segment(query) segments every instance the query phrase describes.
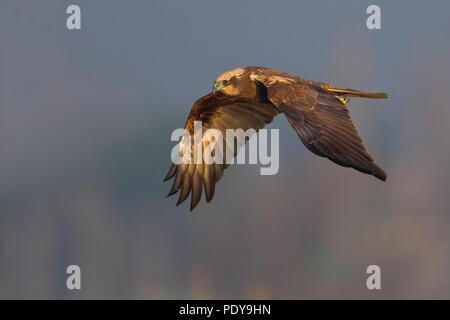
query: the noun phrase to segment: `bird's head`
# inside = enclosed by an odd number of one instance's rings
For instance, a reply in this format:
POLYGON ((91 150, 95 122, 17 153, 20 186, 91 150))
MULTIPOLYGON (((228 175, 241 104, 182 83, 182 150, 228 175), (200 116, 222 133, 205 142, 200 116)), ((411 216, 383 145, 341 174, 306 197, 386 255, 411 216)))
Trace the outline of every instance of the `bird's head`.
POLYGON ((254 85, 253 80, 250 79, 249 74, 247 68, 238 68, 224 73, 217 78, 214 83, 213 91, 219 91, 227 95, 232 96, 237 96, 242 97, 254 95, 254 85))

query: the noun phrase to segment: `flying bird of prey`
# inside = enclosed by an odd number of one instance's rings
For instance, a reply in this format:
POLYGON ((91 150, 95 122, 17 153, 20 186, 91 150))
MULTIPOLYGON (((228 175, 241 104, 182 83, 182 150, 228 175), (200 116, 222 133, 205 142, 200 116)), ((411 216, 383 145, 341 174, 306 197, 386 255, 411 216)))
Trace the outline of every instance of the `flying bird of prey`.
MULTIPOLYGON (((329 159, 339 165, 353 168, 361 172, 372 175, 385 182, 387 174, 376 164, 366 149, 351 119, 346 105, 349 97, 374 98, 388 98, 387 93, 371 93, 338 87, 324 83, 307 80, 281 71, 263 67, 244 67, 225 72, 215 80, 213 91, 195 102, 188 117, 185 128, 190 134, 194 136, 194 121, 202 121, 202 129, 206 130, 212 128, 220 130, 225 138, 225 129, 246 129, 253 128, 256 132, 272 121, 275 116, 280 113, 284 114, 304 145, 315 154, 329 159)), ((215 185, 221 178, 228 165, 226 162, 209 164, 193 162, 189 163, 173 164, 164 180, 175 178, 168 197, 181 190, 177 205, 185 201, 191 192, 190 211, 195 208, 201 197, 203 185, 208 203, 212 200, 215 190, 215 185)), ((235 157, 241 146, 235 146, 232 153, 235 157)), ((211 142, 202 140, 204 146, 211 142)), ((229 147, 225 140, 225 148, 229 147)))

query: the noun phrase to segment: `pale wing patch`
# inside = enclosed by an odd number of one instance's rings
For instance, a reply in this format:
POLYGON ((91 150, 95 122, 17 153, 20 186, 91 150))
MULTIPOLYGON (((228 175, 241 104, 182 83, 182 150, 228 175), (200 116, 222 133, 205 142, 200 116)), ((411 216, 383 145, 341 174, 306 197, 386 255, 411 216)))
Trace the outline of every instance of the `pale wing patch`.
POLYGON ((257 80, 261 82, 266 83, 269 85, 276 83, 281 83, 290 84, 296 82, 296 80, 292 78, 274 75, 269 76, 256 74, 257 73, 251 73, 250 78, 253 80, 257 80))
POLYGON ((243 68, 237 68, 230 71, 226 72, 219 76, 216 80, 216 82, 224 81, 225 80, 229 80, 233 77, 237 77, 238 78, 242 77, 242 76, 245 71, 245 69, 243 68))

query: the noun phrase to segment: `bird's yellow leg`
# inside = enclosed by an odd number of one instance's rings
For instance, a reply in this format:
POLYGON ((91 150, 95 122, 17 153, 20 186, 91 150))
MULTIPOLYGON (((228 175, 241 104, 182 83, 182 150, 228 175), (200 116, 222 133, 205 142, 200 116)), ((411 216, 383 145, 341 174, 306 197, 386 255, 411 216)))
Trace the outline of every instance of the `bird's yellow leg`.
POLYGON ((349 98, 345 97, 347 98, 339 97, 338 97, 342 102, 344 105, 348 103, 349 102, 349 98))

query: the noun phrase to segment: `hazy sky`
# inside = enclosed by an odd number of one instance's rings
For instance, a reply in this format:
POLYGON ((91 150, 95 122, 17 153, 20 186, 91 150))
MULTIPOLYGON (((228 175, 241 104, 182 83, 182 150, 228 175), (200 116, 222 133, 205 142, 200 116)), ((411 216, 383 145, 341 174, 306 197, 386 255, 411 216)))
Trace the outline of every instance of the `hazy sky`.
POLYGON ((447 243, 450 205, 446 191, 450 186, 448 140, 449 110, 447 92, 450 85, 449 1, 396 1, 112 1, 1 0, 0 9, 0 198, 2 243, 0 269, 1 280, 0 297, 75 297, 65 289, 65 267, 72 262, 84 266, 91 282, 77 297, 159 298, 330 297, 364 297, 367 293, 360 283, 368 260, 383 261, 391 284, 383 297, 449 297, 448 283, 437 280, 450 263, 450 255, 442 243, 447 243), (381 101, 352 100, 349 108, 369 150, 390 176, 387 185, 314 156, 305 149, 284 118, 278 117, 270 127, 280 129, 280 174, 272 177, 261 178, 258 166, 231 168, 217 187, 214 201, 207 206, 203 199, 195 215, 187 215, 187 206, 175 207, 176 199, 164 199, 171 185, 161 182, 170 164, 170 132, 183 125, 193 102, 210 91, 215 78, 224 71, 249 64, 276 68, 306 78, 362 90, 389 92, 391 98, 381 101), (81 7, 82 30, 66 29, 66 7, 72 3, 81 7), (366 7, 377 3, 381 9, 382 30, 366 29, 366 7), (405 273, 420 280, 413 284, 400 277, 405 267, 418 261, 430 261, 405 273), (430 212, 425 222, 419 212, 430 212), (219 255, 227 250, 233 257, 219 255), (413 288, 424 288, 422 294, 413 288))

